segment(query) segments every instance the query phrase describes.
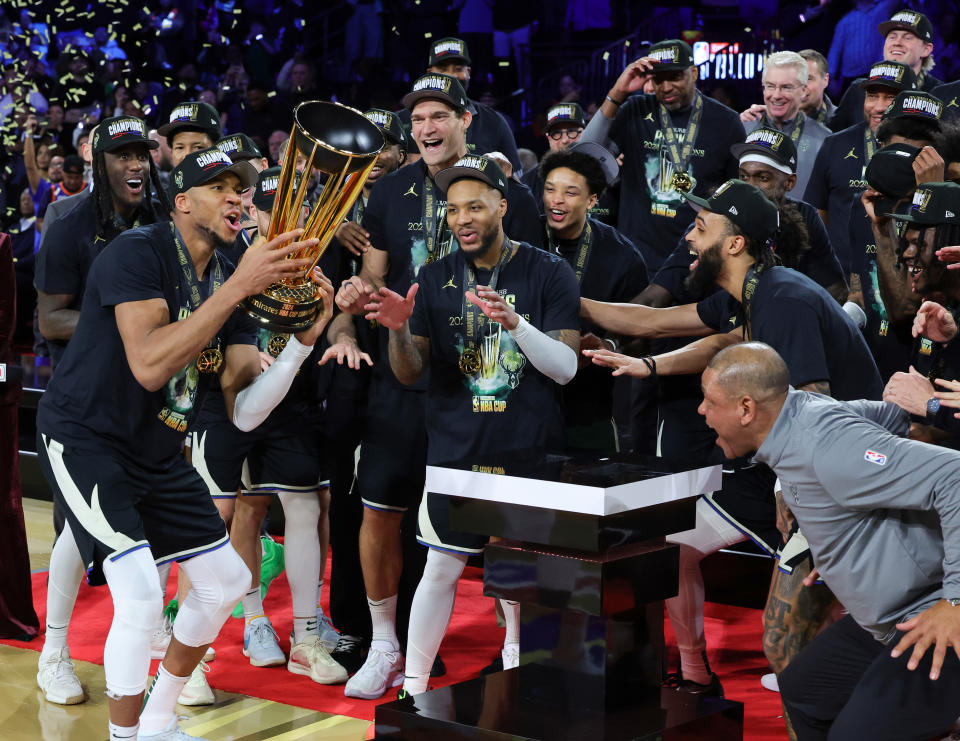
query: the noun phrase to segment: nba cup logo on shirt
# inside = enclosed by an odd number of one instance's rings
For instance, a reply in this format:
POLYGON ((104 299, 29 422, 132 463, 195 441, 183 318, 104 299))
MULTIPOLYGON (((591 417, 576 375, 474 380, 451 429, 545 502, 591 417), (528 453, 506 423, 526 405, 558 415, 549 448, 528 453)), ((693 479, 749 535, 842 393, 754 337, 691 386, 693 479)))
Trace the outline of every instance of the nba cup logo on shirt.
POLYGON ((112 122, 108 127, 108 132, 113 140, 128 133, 134 133, 142 137, 144 136, 144 127, 142 122, 137 119, 132 118, 128 118, 112 122))
POLYGON ((926 211, 932 196, 932 191, 925 189, 918 189, 914 194, 911 209, 923 213, 926 211))
POLYGON ((220 150, 203 152, 197 156, 196 164, 200 167, 206 170, 221 164, 232 165, 231 160, 220 150))
POLYGON ((389 123, 388 115, 384 112, 378 111, 371 111, 364 114, 367 119, 381 127, 387 127, 389 123))
POLYGON ((651 51, 648 56, 652 59, 656 60, 661 63, 677 63, 679 56, 679 48, 674 46, 663 48, 651 51))
POLYGON ((198 115, 198 106, 195 104, 183 104, 174 109, 171 115, 170 122, 181 121, 193 121, 197 119, 198 115))
POLYGON ((905 114, 915 114, 936 119, 940 118, 942 111, 942 103, 931 98, 915 96, 909 96, 904 99, 902 103, 902 109, 905 114))
POLYGON ((462 56, 462 51, 461 44, 457 41, 446 41, 448 42, 439 43, 434 49, 434 55, 438 58, 453 54, 453 55, 462 56))

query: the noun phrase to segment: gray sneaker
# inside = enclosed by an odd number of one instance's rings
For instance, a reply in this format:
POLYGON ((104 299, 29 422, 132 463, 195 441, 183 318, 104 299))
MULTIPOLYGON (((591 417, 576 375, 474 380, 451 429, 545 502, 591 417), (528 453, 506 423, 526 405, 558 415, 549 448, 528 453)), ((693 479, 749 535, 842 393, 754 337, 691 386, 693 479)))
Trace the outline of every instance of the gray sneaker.
POLYGON ((317 613, 318 631, 321 641, 328 652, 333 652, 336 648, 340 638, 340 634, 333 625, 330 619, 323 612, 319 607, 317 613))
POLYGON ((63 647, 58 651, 40 655, 38 663, 37 683, 43 692, 46 700, 61 705, 70 705, 82 703, 85 699, 84 691, 75 673, 74 664, 70 658, 68 647, 63 647))
POLYGON ((375 648, 371 648, 366 660, 360 670, 350 678, 346 685, 344 694, 348 697, 364 699, 377 699, 384 695, 389 689, 402 685, 404 680, 404 657, 399 651, 391 652, 383 652, 375 648))
POLYGON ((265 617, 258 617, 245 625, 243 655, 248 657, 252 666, 265 667, 281 665, 287 660, 278 643, 278 638, 269 619, 265 617))

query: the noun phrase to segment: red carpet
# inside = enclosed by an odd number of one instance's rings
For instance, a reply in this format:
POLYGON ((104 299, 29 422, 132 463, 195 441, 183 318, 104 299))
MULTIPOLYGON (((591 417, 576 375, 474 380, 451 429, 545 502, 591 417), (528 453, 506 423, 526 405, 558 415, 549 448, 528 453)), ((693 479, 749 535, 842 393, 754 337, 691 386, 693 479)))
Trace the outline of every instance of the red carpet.
MULTIPOLYGON (((768 669, 761 650, 761 611, 708 603, 705 617, 712 666, 720 675, 728 698, 745 703, 745 740, 750 741, 785 741, 779 696, 762 689, 758 680, 768 669)), ((323 686, 287 672, 284 668, 253 669, 242 655, 242 621, 229 618, 216 642, 217 658, 210 665, 209 682, 215 688, 326 712, 373 720, 376 702, 345 699, 342 686, 323 686)), ((496 626, 491 599, 482 596, 482 570, 468 567, 460 582, 453 618, 441 652, 449 673, 431 684, 438 687, 472 678, 498 655, 504 631, 496 626)), ((102 664, 104 642, 112 617, 112 604, 107 587, 93 589, 85 584, 81 588, 70 632, 70 647, 73 658, 102 664)), ((280 646, 288 652, 291 615, 289 591, 284 574, 272 584, 265 605, 280 638, 280 646)), ((46 571, 32 575, 35 605, 42 626, 45 622, 46 571)), ((1 641, 9 645, 40 650, 43 637, 26 644, 14 641, 1 641)), ((174 593, 176 580, 170 578, 169 597, 174 593)), ((668 642, 672 641, 667 620, 668 642)))

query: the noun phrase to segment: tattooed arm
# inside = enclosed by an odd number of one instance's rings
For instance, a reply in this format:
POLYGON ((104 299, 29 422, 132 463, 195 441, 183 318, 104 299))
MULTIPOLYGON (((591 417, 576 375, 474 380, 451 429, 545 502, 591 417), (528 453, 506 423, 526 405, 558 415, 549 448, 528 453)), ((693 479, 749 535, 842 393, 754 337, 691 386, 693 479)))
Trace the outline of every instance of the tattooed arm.
POLYGON ((398 379, 405 385, 411 385, 415 383, 421 378, 429 363, 430 349, 430 338, 417 335, 412 335, 409 329, 409 325, 405 323, 400 329, 396 330, 391 329, 389 333, 388 352, 391 368, 398 379))
POLYGON ((831 396, 830 381, 815 381, 803 385, 798 388, 798 390, 817 393, 822 395, 831 396))

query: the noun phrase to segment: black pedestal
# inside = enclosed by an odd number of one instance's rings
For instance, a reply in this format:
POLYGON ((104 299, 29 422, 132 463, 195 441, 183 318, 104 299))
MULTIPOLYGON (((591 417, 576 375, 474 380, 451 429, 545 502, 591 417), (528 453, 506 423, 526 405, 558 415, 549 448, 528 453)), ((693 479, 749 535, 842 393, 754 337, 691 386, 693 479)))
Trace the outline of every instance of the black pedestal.
POLYGON ((584 711, 577 699, 582 689, 579 675, 570 672, 528 665, 425 693, 405 701, 396 701, 378 706, 376 710, 376 740, 401 739, 405 741, 691 741, 742 741, 743 707, 740 703, 701 697, 666 689, 650 694, 620 708, 594 712, 584 711), (547 697, 545 702, 533 702, 524 696, 524 685, 533 685, 547 697))

